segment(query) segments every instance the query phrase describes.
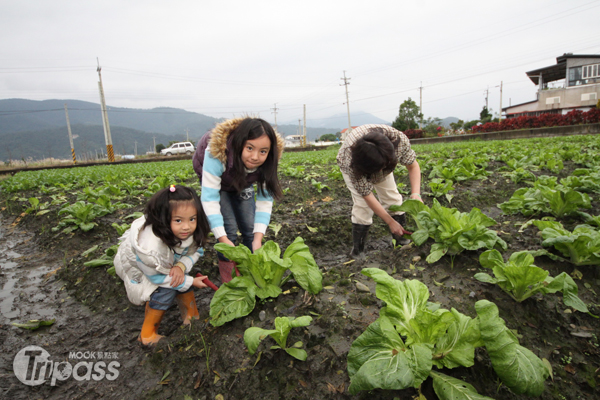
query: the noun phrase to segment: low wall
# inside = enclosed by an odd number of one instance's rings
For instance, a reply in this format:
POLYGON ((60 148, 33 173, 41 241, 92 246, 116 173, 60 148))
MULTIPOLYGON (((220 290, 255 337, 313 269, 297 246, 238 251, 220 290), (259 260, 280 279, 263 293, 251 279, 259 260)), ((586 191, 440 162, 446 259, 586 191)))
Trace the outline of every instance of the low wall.
POLYGON ((440 143, 460 141, 479 140, 500 140, 519 139, 539 137, 545 137, 566 136, 577 135, 600 134, 600 123, 591 124, 567 126, 562 126, 538 128, 527 129, 512 131, 502 131, 496 132, 468 134, 430 138, 411 139, 411 144, 421 144, 440 143))

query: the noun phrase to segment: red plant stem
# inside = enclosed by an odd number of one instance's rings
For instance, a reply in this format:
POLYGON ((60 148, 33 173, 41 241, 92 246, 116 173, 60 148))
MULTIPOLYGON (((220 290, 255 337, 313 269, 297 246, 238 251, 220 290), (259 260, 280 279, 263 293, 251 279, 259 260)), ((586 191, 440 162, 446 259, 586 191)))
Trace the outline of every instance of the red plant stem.
MULTIPOLYGON (((215 291, 216 291, 220 288, 215 285, 215 284, 210 281, 208 277, 206 277, 201 281, 204 283, 209 287, 215 291)), ((197 277, 202 275, 199 272, 196 276, 197 277)))

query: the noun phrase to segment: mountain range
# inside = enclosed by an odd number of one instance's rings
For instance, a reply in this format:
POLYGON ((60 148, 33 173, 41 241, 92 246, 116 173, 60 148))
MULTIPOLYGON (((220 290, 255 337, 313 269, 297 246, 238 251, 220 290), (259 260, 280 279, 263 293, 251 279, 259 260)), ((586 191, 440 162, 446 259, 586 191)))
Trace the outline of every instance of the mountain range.
MULTIPOLYGON (((71 158, 71 153, 66 120, 65 106, 66 106, 73 136, 75 152, 93 158, 94 154, 106 151, 100 104, 76 100, 48 100, 38 101, 23 99, 1 99, 0 104, 0 160, 6 161, 16 159, 71 158)), ((167 144, 171 141, 190 141, 194 143, 205 133, 214 127, 221 119, 181 109, 164 107, 151 109, 138 109, 107 106, 108 116, 115 153, 124 154, 143 154, 153 149, 155 144, 167 144)), ((347 126, 347 115, 338 115, 330 118, 307 120, 307 137, 309 141, 318 139, 322 134, 339 132, 347 126)), ((358 113, 350 115, 355 126, 367 123, 389 123, 369 114, 358 113)), ((298 123, 284 123, 277 126, 277 130, 284 136, 298 134, 298 123)))
MULTIPOLYGON (((0 104, 0 160, 6 161, 18 159, 27 160, 35 160, 47 158, 71 158, 71 150, 68 135, 65 110, 66 106, 73 136, 75 152, 93 159, 96 153, 105 153, 106 149, 100 105, 96 103, 76 100, 48 100, 38 101, 23 99, 1 99, 0 104)), ((107 106, 108 116, 115 154, 143 154, 154 149, 155 144, 167 145, 171 141, 189 141, 196 143, 198 139, 222 120, 217 118, 181 109, 164 107, 149 109, 138 109, 107 106)), ((306 126, 308 141, 313 141, 325 134, 338 132, 348 127, 348 114, 339 114, 319 119, 307 118, 306 126)), ((352 126, 367 124, 391 124, 366 112, 358 111, 350 114, 352 126)), ((295 120, 277 124, 277 129, 283 136, 299 134, 299 125, 295 120)), ((457 120, 451 117, 443 120, 444 125, 457 120)))

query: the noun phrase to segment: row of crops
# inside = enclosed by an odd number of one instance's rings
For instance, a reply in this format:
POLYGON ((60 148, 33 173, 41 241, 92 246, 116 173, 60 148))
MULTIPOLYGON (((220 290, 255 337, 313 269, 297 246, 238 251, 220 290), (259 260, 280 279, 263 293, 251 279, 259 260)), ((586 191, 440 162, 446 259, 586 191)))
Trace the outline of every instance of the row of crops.
MULTIPOLYGON (((431 265, 447 259, 454 268, 454 258, 465 253, 477 254, 481 268, 473 277, 484 284, 496 285, 518 304, 532 297, 561 293, 564 305, 593 319, 599 310, 597 305, 584 302, 579 295, 579 287, 569 272, 574 267, 600 267, 600 216, 590 212, 600 192, 600 138, 593 136, 568 137, 507 141, 420 145, 414 146, 422 172, 422 188, 425 204, 410 199, 398 209, 410 215, 416 228, 412 236, 415 246, 431 245, 425 261, 431 265), (468 182, 486 182, 492 178, 513 182, 517 188, 507 201, 496 205, 502 214, 520 217, 519 231, 538 229, 541 248, 512 252, 497 231, 497 222, 478 207, 461 210, 452 207, 456 189, 468 182), (563 262, 569 269, 553 276, 535 264, 535 259, 542 256, 563 262)), ((378 298, 384 302, 378 318, 354 342, 348 354, 348 370, 351 393, 376 389, 396 390, 419 387, 430 377, 436 393, 440 399, 490 398, 477 395, 473 386, 439 371, 444 368, 473 367, 477 348, 485 348, 501 382, 517 394, 539 396, 545 389, 545 381, 553 373, 549 361, 519 344, 519 340, 507 327, 493 302, 482 300, 475 304, 477 318, 471 318, 454 309, 448 310, 430 302, 428 287, 417 280, 399 280, 380 270, 368 268, 361 272, 376 282, 378 298)), ((115 233, 119 236, 138 214, 121 211, 140 207, 157 190, 178 182, 201 190, 189 160, 128 165, 101 166, 19 173, 0 182, 2 206, 12 213, 23 213, 28 220, 44 219, 56 234, 69 235, 76 231, 91 232, 112 216, 115 233)), ((267 280, 256 278, 267 269, 242 250, 239 263, 252 259, 243 276, 233 280, 230 288, 219 293, 211 304, 211 322, 217 326, 248 315, 256 306, 255 296, 262 300, 279 296, 286 281, 276 268, 282 265, 291 270, 299 285, 314 296, 321 291, 321 276, 315 276, 314 260, 303 243, 293 242, 281 258, 278 244, 265 245, 263 259, 269 260, 267 280), (232 304, 252 305, 228 314, 232 304)), ((335 161, 337 148, 320 151, 284 154, 279 168, 282 178, 304 182, 310 186, 312 193, 326 193, 332 197, 348 195, 330 190, 329 185, 343 180, 335 161)), ((298 359, 306 359, 306 352, 285 343, 289 329, 309 325, 311 317, 300 316, 295 319, 276 319, 274 331, 256 330, 246 332, 248 349, 253 353, 266 335, 272 335, 282 349, 298 359)), ((109 273, 115 246, 108 244, 102 257, 88 262, 90 266, 105 265, 109 273)), ((395 171, 400 192, 407 193, 405 169, 399 166, 395 171)), ((274 222, 270 230, 277 231, 282 227, 274 222)), ((284 187, 285 196, 297 196, 284 187)))

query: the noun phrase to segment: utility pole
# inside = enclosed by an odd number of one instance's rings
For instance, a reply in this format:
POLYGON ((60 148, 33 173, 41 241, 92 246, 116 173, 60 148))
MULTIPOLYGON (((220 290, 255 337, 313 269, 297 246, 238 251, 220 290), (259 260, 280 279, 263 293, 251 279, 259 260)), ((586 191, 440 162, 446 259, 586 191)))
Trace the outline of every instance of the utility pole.
POLYGON ((502 97, 503 87, 503 83, 501 80, 500 89, 500 100, 499 117, 499 122, 501 121, 502 115, 502 97))
POLYGON ((485 92, 485 98, 486 110, 488 110, 488 99, 489 91, 489 87, 488 87, 485 92))
MULTIPOLYGON (((420 91, 420 97, 419 110, 419 114, 423 115, 422 110, 422 89, 423 89, 422 85, 422 81, 421 80, 419 89, 420 91)), ((419 121, 419 129, 423 128, 422 127, 422 118, 420 118, 419 121)))
POLYGON ((345 69, 343 72, 345 77, 341 78, 344 82, 344 84, 340 84, 340 86, 345 86, 346 97, 346 101, 348 118, 348 129, 345 135, 343 135, 342 140, 346 140, 345 139, 349 133, 350 134, 352 130, 351 122, 350 118, 349 101, 348 89, 349 81, 352 78, 346 78, 345 73, 345 69))
POLYGON ((155 153, 156 151, 156 146, 155 141, 156 137, 153 137, 153 146, 152 153, 155 153))
POLYGON ((299 123, 298 130, 298 134, 300 137, 302 133, 301 128, 301 119, 298 119, 299 123))
POLYGON ((72 134, 71 130, 69 117, 66 102, 64 105, 66 117, 67 126, 72 155, 73 163, 76 164, 76 157, 74 147, 72 134))
POLYGON ((302 144, 303 142, 303 147, 306 147, 307 143, 306 136, 306 105, 304 103, 304 116, 303 133, 303 137, 302 144))
POLYGON ((103 121, 104 132, 108 158, 109 162, 114 162, 115 160, 110 129, 107 112, 102 82, 101 75, 101 68, 99 64, 99 60, 97 59, 98 64, 97 71, 99 75, 99 82, 98 82, 100 94, 101 106, 103 121))
MULTIPOLYGON (((419 87, 419 114, 423 115, 423 81, 421 81, 421 85, 419 87)), ((422 127, 423 118, 419 118, 419 129, 423 128, 422 127)))
POLYGON ((277 121, 276 117, 278 108, 277 109, 276 104, 275 102, 274 106, 275 107, 270 110, 274 110, 272 112, 274 115, 274 122, 275 120, 274 127, 275 131, 277 131, 277 121))

